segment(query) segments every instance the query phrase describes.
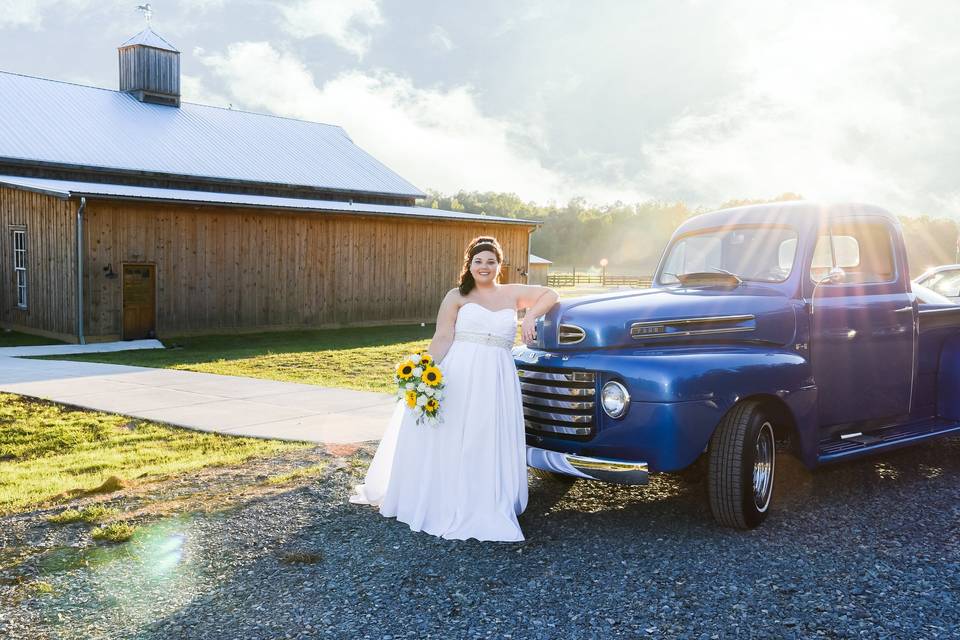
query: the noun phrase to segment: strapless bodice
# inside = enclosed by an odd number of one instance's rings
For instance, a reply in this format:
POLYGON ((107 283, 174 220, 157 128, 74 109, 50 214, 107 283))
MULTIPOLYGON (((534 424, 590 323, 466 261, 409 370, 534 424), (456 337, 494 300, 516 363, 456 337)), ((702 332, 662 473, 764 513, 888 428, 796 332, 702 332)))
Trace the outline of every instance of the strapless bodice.
POLYGON ((509 349, 514 343, 517 329, 516 313, 515 309, 504 309, 493 311, 477 303, 469 302, 460 307, 455 325, 455 341, 465 341, 501 347, 509 349))

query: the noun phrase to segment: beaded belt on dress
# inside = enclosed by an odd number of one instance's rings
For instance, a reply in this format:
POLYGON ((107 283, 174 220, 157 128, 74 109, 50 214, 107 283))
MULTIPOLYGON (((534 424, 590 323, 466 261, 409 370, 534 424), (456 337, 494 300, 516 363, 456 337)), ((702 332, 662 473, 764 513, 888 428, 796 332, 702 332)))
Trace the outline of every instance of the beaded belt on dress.
POLYGON ((454 337, 454 341, 463 341, 470 342, 509 349, 513 347, 514 341, 495 334, 481 332, 457 331, 454 337))

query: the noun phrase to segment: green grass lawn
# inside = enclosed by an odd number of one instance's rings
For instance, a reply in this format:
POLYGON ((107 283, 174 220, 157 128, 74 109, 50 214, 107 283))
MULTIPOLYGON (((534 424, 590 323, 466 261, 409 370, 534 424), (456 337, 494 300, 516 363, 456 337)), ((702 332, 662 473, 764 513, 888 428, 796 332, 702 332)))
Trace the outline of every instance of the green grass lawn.
POLYGON ((184 370, 306 383, 371 391, 392 392, 393 365, 408 353, 426 349, 434 331, 433 324, 422 327, 418 325, 227 335, 173 338, 162 341, 169 349, 51 357, 62 360, 77 360, 184 370))
POLYGON ((125 483, 141 481, 215 465, 235 464, 254 457, 264 456, 291 449, 314 447, 312 443, 294 443, 198 432, 102 413, 72 409, 48 402, 31 400, 11 394, 0 394, 0 515, 57 503, 61 500, 95 490, 113 476, 125 483))
MULTIPOLYGON (((169 349, 49 357, 60 360, 71 360, 186 370, 226 375, 242 376, 389 393, 393 392, 393 366, 409 353, 426 349, 433 335, 434 324, 418 325, 395 326, 184 337, 175 337, 162 340, 169 349)), ((611 290, 580 287, 560 290, 562 296, 577 296, 611 290)))
POLYGON ((65 344, 62 342, 54 339, 11 331, 0 329, 0 348, 6 347, 29 346, 55 344, 65 344))

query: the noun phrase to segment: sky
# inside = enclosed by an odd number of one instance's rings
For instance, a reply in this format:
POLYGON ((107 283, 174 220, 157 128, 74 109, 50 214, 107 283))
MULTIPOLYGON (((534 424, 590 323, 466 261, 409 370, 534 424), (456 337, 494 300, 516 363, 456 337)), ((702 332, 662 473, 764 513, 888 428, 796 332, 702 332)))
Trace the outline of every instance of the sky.
MULTIPOLYGON (((496 0, 449 2, 418 0, 155 0, 152 27, 181 51, 183 100, 342 125, 355 142, 422 189, 508 191, 543 204, 579 196, 595 203, 659 200, 713 206, 730 199, 769 198, 789 191, 814 200, 870 202, 904 214, 960 217, 960 40, 960 3, 943 1, 619 0, 496 0)), ((135 0, 0 0, 0 70, 111 88, 117 88, 116 47, 145 26, 135 0)))

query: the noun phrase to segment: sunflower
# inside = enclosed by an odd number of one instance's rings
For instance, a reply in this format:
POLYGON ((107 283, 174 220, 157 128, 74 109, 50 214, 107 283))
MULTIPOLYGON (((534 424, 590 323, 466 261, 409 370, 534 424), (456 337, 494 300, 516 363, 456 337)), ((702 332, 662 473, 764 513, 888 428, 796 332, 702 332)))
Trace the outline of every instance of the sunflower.
POLYGON ((443 377, 441 371, 434 366, 428 366, 423 373, 422 378, 425 383, 431 386, 436 386, 441 383, 443 377))
POLYGON ((412 376, 415 366, 413 362, 408 360, 404 362, 397 365, 396 372, 397 376, 402 379, 405 380, 409 379, 412 376))
POLYGON ((432 358, 428 352, 425 351, 420 353, 420 364, 425 367, 433 362, 432 358))
POLYGON ((412 408, 416 406, 417 402, 417 393, 412 390, 408 390, 405 394, 405 401, 408 407, 412 408))
POLYGON ((429 413, 434 413, 439 407, 439 403, 435 398, 430 398, 427 402, 424 408, 429 413))

